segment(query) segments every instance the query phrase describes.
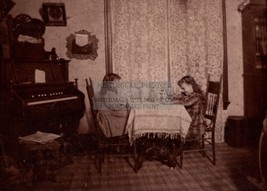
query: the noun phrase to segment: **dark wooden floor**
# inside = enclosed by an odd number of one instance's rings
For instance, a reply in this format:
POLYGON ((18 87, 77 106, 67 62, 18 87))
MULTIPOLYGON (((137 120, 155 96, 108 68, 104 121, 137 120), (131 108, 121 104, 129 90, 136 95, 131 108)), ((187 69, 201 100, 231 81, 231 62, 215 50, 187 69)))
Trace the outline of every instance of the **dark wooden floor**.
POLYGON ((71 191, 82 190, 101 190, 105 191, 120 190, 134 190, 138 191, 157 190, 161 191, 186 190, 244 190, 264 190, 264 188, 258 187, 250 181, 253 180, 260 180, 257 159, 257 151, 255 147, 236 148, 230 147, 225 143, 217 144, 217 165, 213 166, 207 159, 202 157, 199 153, 189 153, 185 155, 183 170, 178 167, 172 169, 167 166, 162 164, 158 161, 145 161, 141 169, 136 174, 129 164, 122 158, 107 158, 104 163, 102 169, 102 174, 99 174, 94 165, 94 154, 85 152, 72 156, 72 163, 57 171, 56 182, 45 180, 41 181, 31 189, 34 190, 67 190, 71 191))

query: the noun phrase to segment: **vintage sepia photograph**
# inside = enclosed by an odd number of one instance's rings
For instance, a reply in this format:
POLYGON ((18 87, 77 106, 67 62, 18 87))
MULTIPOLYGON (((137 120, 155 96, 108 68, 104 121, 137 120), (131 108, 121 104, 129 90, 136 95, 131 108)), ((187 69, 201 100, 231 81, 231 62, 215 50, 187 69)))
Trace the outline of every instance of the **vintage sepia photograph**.
POLYGON ((46 1, 42 0, 0 0, 0 190, 13 191, 219 191, 267 191, 267 0, 63 0, 46 1))

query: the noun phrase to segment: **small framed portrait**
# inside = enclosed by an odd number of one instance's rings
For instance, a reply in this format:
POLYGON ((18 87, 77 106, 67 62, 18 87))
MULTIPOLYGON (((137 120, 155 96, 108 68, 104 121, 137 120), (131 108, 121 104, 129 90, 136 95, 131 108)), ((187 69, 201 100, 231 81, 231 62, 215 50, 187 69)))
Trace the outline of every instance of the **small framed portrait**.
POLYGON ((67 25, 66 20, 65 6, 64 3, 43 3, 42 5, 43 19, 46 26, 65 26, 67 25))

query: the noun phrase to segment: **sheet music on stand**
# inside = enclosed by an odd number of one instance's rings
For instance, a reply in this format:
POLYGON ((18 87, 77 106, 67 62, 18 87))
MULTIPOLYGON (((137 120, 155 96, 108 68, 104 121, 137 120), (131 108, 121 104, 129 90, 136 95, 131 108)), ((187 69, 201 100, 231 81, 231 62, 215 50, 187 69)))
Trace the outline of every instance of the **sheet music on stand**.
POLYGON ((56 134, 43 132, 39 131, 36 132, 36 133, 22 137, 19 137, 19 141, 23 143, 23 142, 27 143, 31 142, 34 143, 45 144, 51 142, 56 139, 62 136, 56 134))

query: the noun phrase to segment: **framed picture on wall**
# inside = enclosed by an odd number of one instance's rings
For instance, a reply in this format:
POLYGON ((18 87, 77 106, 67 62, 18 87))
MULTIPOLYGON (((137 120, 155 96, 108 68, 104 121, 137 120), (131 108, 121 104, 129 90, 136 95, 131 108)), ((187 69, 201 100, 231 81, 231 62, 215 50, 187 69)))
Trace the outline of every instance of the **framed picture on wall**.
POLYGON ((42 6, 43 19, 46 26, 65 26, 67 25, 66 20, 65 6, 64 3, 43 3, 42 6))

